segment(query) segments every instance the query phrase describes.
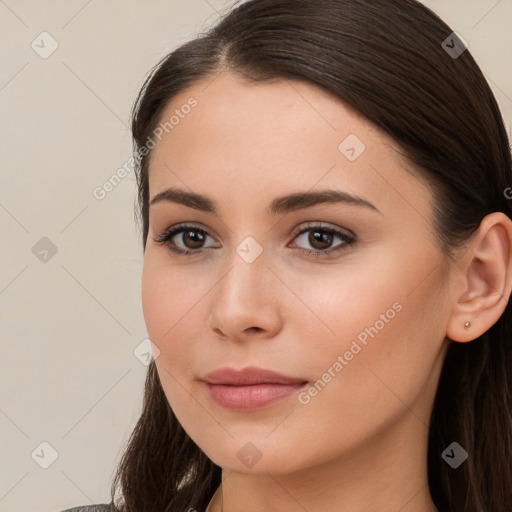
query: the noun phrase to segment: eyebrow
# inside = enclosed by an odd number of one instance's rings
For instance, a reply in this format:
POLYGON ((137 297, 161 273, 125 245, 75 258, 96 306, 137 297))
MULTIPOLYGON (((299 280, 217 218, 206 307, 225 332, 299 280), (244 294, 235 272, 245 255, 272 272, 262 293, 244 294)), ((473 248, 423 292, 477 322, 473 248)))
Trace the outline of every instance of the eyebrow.
MULTIPOLYGON (((343 203, 360 206, 370 209, 382 214, 379 209, 367 200, 359 196, 353 195, 343 191, 326 189, 318 191, 298 192, 275 198, 268 207, 266 211, 268 215, 274 215, 286 213, 315 206, 315 205, 333 203, 343 203)), ((218 215, 218 211, 214 201, 203 195, 189 192, 179 189, 167 188, 155 195, 150 202, 150 206, 163 201, 179 204, 198 210, 218 215)))

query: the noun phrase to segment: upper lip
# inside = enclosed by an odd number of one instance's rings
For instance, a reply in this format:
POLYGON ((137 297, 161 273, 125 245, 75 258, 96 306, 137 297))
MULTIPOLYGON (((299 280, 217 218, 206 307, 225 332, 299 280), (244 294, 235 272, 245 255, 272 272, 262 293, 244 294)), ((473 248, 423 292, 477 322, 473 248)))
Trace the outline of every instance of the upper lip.
POLYGON ((253 366, 249 366, 240 370, 228 367, 218 369, 205 375, 202 380, 211 384, 238 385, 238 386, 268 383, 283 384, 295 384, 308 382, 306 380, 298 378, 289 377, 270 370, 253 366))

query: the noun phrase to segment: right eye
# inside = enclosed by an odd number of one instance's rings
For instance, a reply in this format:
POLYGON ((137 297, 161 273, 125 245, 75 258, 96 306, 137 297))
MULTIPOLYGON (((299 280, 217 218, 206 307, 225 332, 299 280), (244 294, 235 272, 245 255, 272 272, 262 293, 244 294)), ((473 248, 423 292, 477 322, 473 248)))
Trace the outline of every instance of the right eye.
POLYGON ((202 246, 209 235, 206 231, 194 225, 182 224, 181 225, 173 226, 169 228, 160 235, 152 239, 156 242, 156 243, 166 245, 169 250, 175 254, 182 255, 191 255, 203 253, 204 249, 202 246), (181 237, 181 242, 184 246, 182 249, 173 239, 175 238, 179 241, 181 237))

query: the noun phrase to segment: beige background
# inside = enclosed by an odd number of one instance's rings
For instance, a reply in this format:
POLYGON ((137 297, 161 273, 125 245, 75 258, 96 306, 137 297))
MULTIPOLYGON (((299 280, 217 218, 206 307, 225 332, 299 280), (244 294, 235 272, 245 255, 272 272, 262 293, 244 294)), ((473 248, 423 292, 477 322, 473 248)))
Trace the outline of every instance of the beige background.
MULTIPOLYGON (((2 321, 0 411, 0 512, 50 512, 81 504, 109 502, 112 473, 140 411, 146 366, 132 353, 147 336, 140 301, 142 246, 134 219, 135 183, 132 171, 101 201, 93 197, 93 190, 107 181, 131 156, 131 142, 127 124, 131 105, 147 71, 168 51, 214 23, 221 12, 234 2, 216 0, 86 1, 32 1, 0 0, 1 68, 0 80, 1 144, 0 224, 1 232, 0 312, 2 321), (31 47, 32 41, 40 53, 51 50, 50 36, 37 37, 45 30, 59 45, 55 52, 44 59, 31 47), (46 236, 58 252, 45 254, 46 236), (52 448, 59 456, 46 470, 39 465, 51 462, 52 448)), ((510 64, 512 0, 424 0, 463 37, 492 85, 510 128, 512 117, 512 68, 510 64)))

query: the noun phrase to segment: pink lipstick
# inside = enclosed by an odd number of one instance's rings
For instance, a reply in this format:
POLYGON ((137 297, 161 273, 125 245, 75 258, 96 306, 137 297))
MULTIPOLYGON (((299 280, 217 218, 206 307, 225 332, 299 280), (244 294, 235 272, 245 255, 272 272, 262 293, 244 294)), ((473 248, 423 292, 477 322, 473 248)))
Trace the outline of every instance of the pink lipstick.
POLYGON ((246 411, 258 410, 294 394, 307 384, 306 380, 299 378, 292 378, 270 370, 251 366, 239 370, 226 367, 207 374, 202 379, 205 383, 211 398, 220 405, 231 410, 246 411))

